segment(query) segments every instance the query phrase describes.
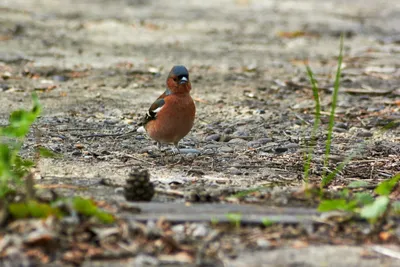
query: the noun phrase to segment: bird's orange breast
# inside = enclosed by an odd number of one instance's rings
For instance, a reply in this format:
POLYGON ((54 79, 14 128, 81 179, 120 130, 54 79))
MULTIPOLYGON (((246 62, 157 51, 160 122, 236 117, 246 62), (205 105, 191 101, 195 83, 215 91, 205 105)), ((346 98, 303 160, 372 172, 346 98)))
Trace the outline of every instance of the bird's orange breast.
POLYGON ((150 137, 155 140, 162 143, 172 143, 176 144, 185 136, 189 133, 193 125, 195 116, 196 109, 193 100, 189 94, 185 93, 186 94, 173 94, 165 97, 165 103, 161 110, 157 114, 156 119, 148 122, 145 128, 150 137))

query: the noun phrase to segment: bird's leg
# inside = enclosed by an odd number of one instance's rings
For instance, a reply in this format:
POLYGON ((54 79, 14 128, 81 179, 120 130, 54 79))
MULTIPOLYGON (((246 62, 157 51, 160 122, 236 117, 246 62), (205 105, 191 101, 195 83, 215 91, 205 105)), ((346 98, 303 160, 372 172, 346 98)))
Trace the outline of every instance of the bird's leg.
POLYGON ((181 157, 179 161, 176 163, 181 163, 184 159, 182 154, 179 149, 178 142, 176 143, 174 143, 174 147, 176 148, 178 152, 181 157))
POLYGON ((174 146, 177 150, 180 155, 181 153, 179 149, 178 143, 174 143, 174 146))
POLYGON ((160 151, 161 151, 161 143, 157 141, 157 146, 160 151))
POLYGON ((165 164, 164 155, 162 154, 164 154, 162 150, 161 149, 161 143, 157 141, 157 146, 160 152, 161 158, 162 163, 165 164))

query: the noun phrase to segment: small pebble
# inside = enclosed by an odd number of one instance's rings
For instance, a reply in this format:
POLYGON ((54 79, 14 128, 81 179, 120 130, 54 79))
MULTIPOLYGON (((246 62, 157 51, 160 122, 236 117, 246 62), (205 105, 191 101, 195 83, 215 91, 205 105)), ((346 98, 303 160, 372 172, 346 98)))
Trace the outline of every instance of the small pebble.
POLYGON ((2 75, 1 75, 4 80, 6 80, 10 78, 12 76, 10 72, 6 71, 7 72, 2 73, 2 75))
POLYGON ((69 78, 67 76, 61 75, 55 75, 51 78, 55 81, 60 82, 64 82, 68 80, 69 78))
POLYGON ((266 113, 265 110, 259 109, 258 109, 253 113, 256 114, 265 114, 266 113))
POLYGON ((256 240, 256 243, 259 248, 261 248, 265 249, 271 247, 271 243, 267 240, 260 238, 256 240))
POLYGON ((373 132, 372 134, 371 132, 366 130, 363 130, 358 133, 358 137, 371 137, 373 136, 373 132))
POLYGON ((175 225, 171 227, 171 229, 174 233, 178 234, 180 233, 184 233, 185 227, 183 224, 177 224, 179 225, 175 225))
POLYGON ((230 153, 234 152, 234 149, 231 148, 227 146, 222 146, 224 147, 220 147, 219 150, 218 148, 219 152, 226 153, 230 153))
POLYGON ((124 188, 122 187, 118 187, 114 189, 114 192, 117 194, 121 194, 121 196, 124 192, 124 188))
POLYGON ((267 143, 272 142, 272 139, 270 138, 261 138, 257 140, 256 141, 262 144, 266 144, 267 143))
POLYGON ((287 144, 283 147, 286 147, 288 149, 296 149, 300 146, 296 143, 291 143, 287 144))
POLYGON ((10 87, 6 84, 0 84, 0 91, 5 91, 9 89, 10 87))
POLYGON ((142 254, 141 254, 137 256, 136 255, 134 263, 132 266, 144 266, 148 267, 153 266, 159 266, 159 260, 156 258, 148 255, 142 254))
POLYGON ((195 149, 187 148, 183 148, 185 149, 180 149, 180 152, 183 154, 200 154, 201 152, 199 150, 195 149))
POLYGON ((224 131, 225 134, 232 134, 233 131, 232 128, 225 128, 224 131))
POLYGON ((237 168, 233 167, 232 167, 228 169, 228 172, 234 175, 241 175, 242 173, 242 171, 237 168))
POLYGON ((80 150, 76 150, 72 152, 72 156, 78 156, 82 155, 82 152, 80 150))
POLYGON ((207 236, 209 231, 208 230, 206 226, 202 224, 201 224, 197 225, 197 226, 192 233, 193 237, 199 238, 207 236))
POLYGON ((344 129, 348 129, 348 125, 345 123, 341 122, 337 122, 336 124, 335 122, 335 127, 336 127, 344 129))
POLYGON ((79 143, 77 144, 75 144, 75 148, 79 149, 83 149, 84 147, 84 145, 79 143))
POLYGON ((333 127, 333 131, 336 132, 342 133, 348 131, 346 129, 338 127, 333 127))
POLYGON ((246 144, 247 142, 246 140, 239 138, 234 138, 229 141, 228 142, 228 143, 235 144, 246 144))
POLYGON ((219 148, 219 145, 213 144, 207 144, 209 145, 205 145, 203 148, 204 150, 207 149, 215 149, 219 148))
POLYGON ((213 134, 208 136, 204 139, 207 141, 219 141, 221 136, 219 135, 221 134, 213 134))
POLYGON ((287 151, 288 149, 289 148, 283 146, 281 147, 277 147, 273 150, 277 153, 282 153, 287 151))

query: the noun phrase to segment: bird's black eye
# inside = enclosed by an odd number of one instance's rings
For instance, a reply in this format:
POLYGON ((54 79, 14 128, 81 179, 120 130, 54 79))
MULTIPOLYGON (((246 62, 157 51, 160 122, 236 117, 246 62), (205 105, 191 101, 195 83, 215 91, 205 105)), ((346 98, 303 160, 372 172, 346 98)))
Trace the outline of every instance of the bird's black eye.
POLYGON ((172 79, 176 82, 178 79, 179 78, 175 77, 172 79))

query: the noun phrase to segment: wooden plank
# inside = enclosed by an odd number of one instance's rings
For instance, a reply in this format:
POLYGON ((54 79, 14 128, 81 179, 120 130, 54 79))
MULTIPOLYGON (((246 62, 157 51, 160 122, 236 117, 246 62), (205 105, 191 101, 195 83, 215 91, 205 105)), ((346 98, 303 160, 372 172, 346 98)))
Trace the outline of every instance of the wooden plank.
POLYGON ((159 203, 132 202, 124 204, 130 207, 136 207, 141 209, 141 213, 133 214, 124 211, 123 217, 130 220, 144 221, 151 220, 157 220, 162 217, 171 222, 205 222, 216 221, 221 223, 230 222, 228 214, 233 213, 241 213, 241 218, 240 220, 242 224, 259 224, 266 219, 273 222, 286 223, 297 223, 312 222, 319 214, 315 209, 299 208, 286 208, 265 206, 228 204, 195 204, 187 205, 184 203, 159 203))

